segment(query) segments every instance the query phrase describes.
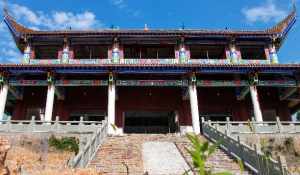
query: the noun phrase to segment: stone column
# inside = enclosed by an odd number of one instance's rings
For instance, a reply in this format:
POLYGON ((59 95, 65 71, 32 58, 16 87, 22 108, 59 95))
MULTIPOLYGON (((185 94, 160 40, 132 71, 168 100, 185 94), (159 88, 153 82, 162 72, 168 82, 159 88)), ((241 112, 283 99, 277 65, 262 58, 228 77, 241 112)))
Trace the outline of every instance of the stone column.
POLYGON ((261 109, 258 97, 257 87, 255 85, 251 85, 250 87, 250 91, 253 107, 255 120, 258 122, 263 122, 262 112, 261 109))
POLYGON ((189 94, 191 110, 192 117, 192 121, 193 129, 195 134, 200 134, 200 122, 198 106, 197 91, 196 85, 195 83, 191 83, 189 86, 189 94))
POLYGON ((115 122, 115 117, 116 109, 115 111, 116 95, 116 89, 114 77, 113 75, 110 75, 109 81, 108 92, 108 125, 108 134, 112 135, 116 134, 115 122))
POLYGON ((47 98, 45 112, 45 121, 50 121, 52 120, 53 110, 54 101, 55 95, 55 85, 52 83, 51 83, 48 85, 47 98))
POLYGON ((7 101, 8 89, 9 87, 7 83, 4 83, 1 88, 0 95, 0 120, 3 120, 4 115, 5 111, 6 101, 7 101))

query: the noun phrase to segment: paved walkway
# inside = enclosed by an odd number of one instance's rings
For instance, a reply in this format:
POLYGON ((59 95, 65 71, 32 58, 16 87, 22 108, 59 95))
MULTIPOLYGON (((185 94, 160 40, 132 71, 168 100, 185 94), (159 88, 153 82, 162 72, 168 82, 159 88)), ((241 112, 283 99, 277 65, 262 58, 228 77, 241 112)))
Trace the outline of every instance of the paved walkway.
POLYGON ((142 156, 143 154, 144 171, 147 172, 151 175, 164 175, 183 174, 187 169, 188 171, 189 167, 179 152, 177 148, 174 143, 170 142, 145 142, 143 145, 142 156))

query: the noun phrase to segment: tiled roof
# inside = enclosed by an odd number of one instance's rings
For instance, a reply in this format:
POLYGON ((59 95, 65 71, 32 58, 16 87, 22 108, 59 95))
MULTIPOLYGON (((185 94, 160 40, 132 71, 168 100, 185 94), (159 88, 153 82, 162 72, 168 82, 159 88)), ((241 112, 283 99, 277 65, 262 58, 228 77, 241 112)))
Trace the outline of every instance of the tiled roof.
POLYGON ((273 27, 269 29, 265 30, 207 30, 203 29, 195 30, 189 30, 185 29, 183 30, 177 29, 179 30, 135 30, 137 29, 131 30, 115 30, 111 29, 99 30, 71 30, 49 31, 38 31, 29 29, 18 23, 14 19, 7 11, 5 11, 4 20, 10 29, 12 33, 15 37, 27 35, 37 36, 44 35, 94 35, 107 36, 111 35, 130 36, 140 35, 144 36, 156 36, 160 35, 167 36, 191 36, 196 35, 194 36, 205 35, 228 36, 245 36, 243 37, 252 36, 271 36, 275 35, 280 37, 284 37, 295 22, 296 18, 296 8, 294 8, 292 12, 283 20, 273 27))

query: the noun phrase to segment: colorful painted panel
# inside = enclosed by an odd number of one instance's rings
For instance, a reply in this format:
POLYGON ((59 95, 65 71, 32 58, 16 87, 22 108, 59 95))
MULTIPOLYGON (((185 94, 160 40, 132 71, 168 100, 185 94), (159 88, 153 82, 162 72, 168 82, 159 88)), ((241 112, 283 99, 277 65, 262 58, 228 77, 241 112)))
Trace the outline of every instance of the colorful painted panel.
POLYGON ((248 82, 246 81, 239 81, 241 80, 233 81, 217 80, 201 80, 197 81, 197 86, 202 87, 235 87, 248 86, 248 82))
POLYGON ((297 86, 297 82, 292 80, 264 80, 266 81, 262 80, 259 80, 258 85, 258 86, 262 86, 277 87, 295 87, 297 86))
POLYGON ((48 84, 46 80, 9 80, 9 85, 12 86, 47 86, 48 84))
POLYGON ((188 64, 230 64, 230 60, 228 59, 190 59, 189 61, 188 59, 188 64))
POLYGON ((108 81, 106 80, 57 80, 55 83, 56 86, 108 86, 108 81))
POLYGON ((188 86, 188 81, 186 80, 117 80, 117 86, 162 86, 162 87, 166 86, 179 87, 183 87, 188 86))
POLYGON ((240 59, 239 64, 271 64, 270 60, 241 60, 240 59))
POLYGON ((40 64, 61 64, 61 63, 60 59, 30 59, 30 63, 28 64, 35 64, 33 65, 40 64))
POLYGON ((120 63, 123 64, 150 64, 150 65, 153 64, 177 64, 178 62, 178 60, 176 59, 122 59, 120 63))

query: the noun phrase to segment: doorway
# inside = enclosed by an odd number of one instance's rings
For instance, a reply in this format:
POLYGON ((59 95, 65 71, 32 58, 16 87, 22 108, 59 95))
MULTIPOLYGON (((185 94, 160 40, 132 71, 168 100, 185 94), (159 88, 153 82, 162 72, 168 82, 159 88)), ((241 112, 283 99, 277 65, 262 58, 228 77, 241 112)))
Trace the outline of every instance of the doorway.
POLYGON ((175 112, 160 112, 140 111, 132 111, 128 112, 125 112, 125 121, 124 132, 127 133, 148 133, 152 134, 167 133, 175 133, 178 129, 178 124, 176 123, 175 116, 175 112))

